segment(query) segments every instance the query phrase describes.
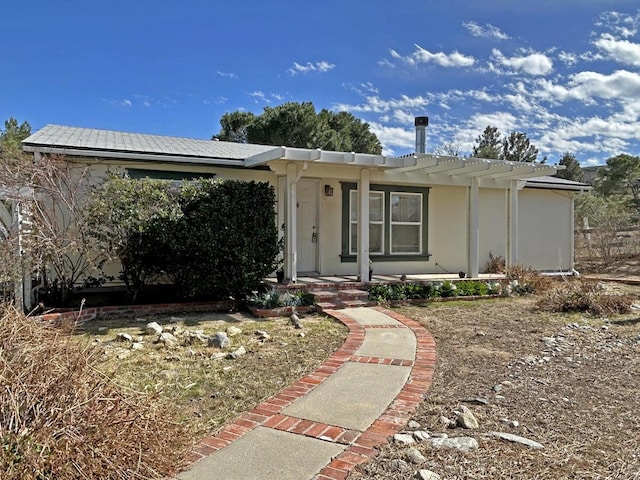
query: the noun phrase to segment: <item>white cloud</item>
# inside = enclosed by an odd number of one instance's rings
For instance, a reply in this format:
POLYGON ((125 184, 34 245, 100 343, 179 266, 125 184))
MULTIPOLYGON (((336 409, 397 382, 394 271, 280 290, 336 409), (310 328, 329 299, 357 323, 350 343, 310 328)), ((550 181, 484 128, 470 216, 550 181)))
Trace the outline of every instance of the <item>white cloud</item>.
POLYGON ((618 35, 627 38, 637 34, 640 23, 640 11, 634 15, 613 11, 609 11, 600 15, 600 20, 596 22, 596 26, 607 28, 614 32, 618 35))
POLYGON ((544 54, 535 52, 525 56, 521 56, 507 57, 501 53, 499 49, 492 49, 492 57, 501 65, 515 71, 522 71, 530 75, 545 75, 549 73, 553 70, 553 63, 551 59, 544 54))
POLYGON ((335 64, 332 64, 326 61, 321 61, 313 63, 308 62, 304 65, 294 62, 293 67, 289 68, 288 72, 293 76, 300 74, 307 74, 311 72, 315 72, 324 73, 329 71, 335 68, 335 64))
POLYGON ((627 40, 619 40, 609 34, 603 34, 599 39, 594 42, 594 45, 606 53, 607 57, 620 63, 635 66, 640 66, 640 44, 631 42, 627 40))
MULTIPOLYGON (((383 145, 385 150, 383 152, 384 155, 394 155, 394 150, 390 147, 398 147, 402 149, 409 149, 413 150, 415 146, 415 132, 413 128, 408 129, 399 127, 386 126, 376 122, 369 122, 371 131, 375 134, 383 145)), ((411 126, 413 123, 413 118, 412 120, 411 126)))
POLYGON ((565 65, 570 66, 576 65, 578 62, 578 57, 576 54, 563 51, 561 51, 558 55, 558 59, 564 63, 565 65))
POLYGON ((473 21, 463 22, 463 26, 474 36, 477 37, 490 38, 498 40, 506 40, 510 38, 507 34, 503 32, 498 28, 488 23, 482 26, 477 23, 473 21))
POLYGON ((415 65, 423 63, 432 63, 444 67, 469 67, 474 65, 475 61, 473 57, 462 54, 456 51, 449 54, 441 52, 433 53, 416 44, 415 46, 416 50, 411 54, 404 57, 394 50, 389 50, 392 57, 400 60, 410 65, 415 65))
POLYGON ((217 75, 225 78, 236 79, 239 77, 234 73, 230 72, 217 71, 217 75))

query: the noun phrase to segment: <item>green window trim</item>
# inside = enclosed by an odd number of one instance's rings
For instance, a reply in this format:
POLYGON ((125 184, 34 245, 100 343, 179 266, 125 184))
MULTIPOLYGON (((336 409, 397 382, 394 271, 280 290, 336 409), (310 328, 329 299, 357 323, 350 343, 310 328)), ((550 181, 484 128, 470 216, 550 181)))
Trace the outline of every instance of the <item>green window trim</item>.
MULTIPOLYGON (((422 261, 428 261, 431 256, 428 252, 428 207, 429 187, 412 187, 392 185, 370 184, 370 191, 384 192, 384 241, 383 254, 371 254, 370 257, 373 262, 422 261), (422 214, 421 253, 413 253, 391 254, 391 193, 409 193, 422 195, 422 214)), ((350 252, 350 200, 351 192, 357 189, 357 184, 350 182, 342 182, 342 245, 340 258, 342 263, 351 263, 357 261, 357 256, 350 252)))

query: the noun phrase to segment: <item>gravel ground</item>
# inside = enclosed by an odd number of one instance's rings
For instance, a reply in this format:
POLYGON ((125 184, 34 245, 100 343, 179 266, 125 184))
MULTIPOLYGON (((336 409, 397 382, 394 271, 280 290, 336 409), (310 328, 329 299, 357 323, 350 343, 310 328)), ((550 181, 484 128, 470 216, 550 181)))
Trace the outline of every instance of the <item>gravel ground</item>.
MULTIPOLYGON (((640 309, 628 315, 597 319, 576 315, 559 315, 536 312, 532 297, 476 302, 460 302, 401 308, 402 313, 421 322, 436 338, 438 359, 433 385, 414 418, 414 429, 427 431, 431 436, 445 434, 449 437, 469 436, 477 440, 479 448, 465 453, 449 448, 436 447, 428 440, 405 446, 395 442, 381 450, 378 456, 351 473, 349 479, 400 479, 427 478, 417 476, 419 470, 429 470, 447 479, 640 479, 640 417, 638 395, 640 388, 640 309), (465 404, 479 421, 478 429, 445 426, 443 417, 453 420, 465 404), (496 439, 491 432, 515 434, 540 443, 545 448, 537 449, 496 439), (465 401, 473 398, 485 399, 487 405, 465 401), (423 454, 424 459, 417 458, 412 448, 423 454)), ((640 299, 640 288, 623 288, 640 299)))

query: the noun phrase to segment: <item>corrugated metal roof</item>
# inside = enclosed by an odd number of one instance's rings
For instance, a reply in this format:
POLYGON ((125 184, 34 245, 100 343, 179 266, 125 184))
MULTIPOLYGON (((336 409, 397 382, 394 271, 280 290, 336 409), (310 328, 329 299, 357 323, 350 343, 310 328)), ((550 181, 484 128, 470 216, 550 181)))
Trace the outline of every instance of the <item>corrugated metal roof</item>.
POLYGON ((54 125, 47 125, 41 129, 25 139, 22 143, 24 147, 38 147, 85 150, 89 151, 96 150, 108 152, 114 152, 189 157, 201 159, 218 159, 243 160, 254 155, 269 151, 276 147, 270 146, 225 142, 125 132, 54 125))

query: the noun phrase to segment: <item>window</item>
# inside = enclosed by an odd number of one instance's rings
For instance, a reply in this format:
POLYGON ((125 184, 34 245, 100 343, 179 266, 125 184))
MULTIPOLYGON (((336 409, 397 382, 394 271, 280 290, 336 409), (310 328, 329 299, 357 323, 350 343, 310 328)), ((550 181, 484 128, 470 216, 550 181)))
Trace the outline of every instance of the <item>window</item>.
POLYGON ((422 195, 419 193, 394 193, 390 193, 391 201, 391 221, 390 225, 391 229, 390 237, 391 251, 392 254, 412 254, 421 253, 422 215, 422 195))
MULTIPOLYGON (((370 192, 369 197, 369 246, 370 254, 383 254, 384 234, 384 192, 370 192)), ((350 242, 349 252, 354 255, 357 253, 357 233, 358 211, 358 192, 355 190, 350 190, 350 220, 349 224, 350 232, 349 234, 350 242)))
MULTIPOLYGON (((370 254, 373 261, 400 261, 427 260, 429 257, 427 245, 427 209, 429 188, 379 185, 372 185, 369 195, 369 238, 370 254)), ((356 262, 358 233, 357 229, 359 208, 357 184, 344 182, 342 186, 343 209, 342 214, 342 248, 341 261, 346 262, 356 262)))

